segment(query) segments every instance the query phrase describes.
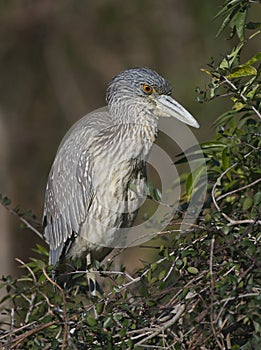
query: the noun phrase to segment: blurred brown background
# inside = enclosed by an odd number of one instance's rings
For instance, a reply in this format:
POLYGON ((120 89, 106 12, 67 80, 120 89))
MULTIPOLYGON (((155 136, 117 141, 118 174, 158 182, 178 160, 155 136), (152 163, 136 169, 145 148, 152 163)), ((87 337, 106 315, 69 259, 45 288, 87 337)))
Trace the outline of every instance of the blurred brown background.
MULTIPOLYGON (((219 59, 234 43, 215 37, 221 20, 214 20, 215 15, 221 7, 223 1, 155 0, 110 1, 102 0, 65 0, 61 1, 45 0, 12 0, 6 1, 0 0, 0 192, 12 199, 12 205, 27 210, 31 209, 40 220, 46 182, 49 170, 58 146, 64 134, 75 121, 88 112, 105 104, 105 93, 107 84, 113 75, 130 67, 145 66, 156 70, 172 83, 174 97, 190 110, 201 124, 201 129, 194 132, 200 141, 211 138, 215 133, 211 123, 227 107, 217 102, 202 105, 195 101, 195 89, 199 84, 203 88, 207 78, 199 70, 209 61, 212 54, 219 59)), ((37 240, 34 234, 28 230, 21 230, 19 222, 0 206, 0 274, 16 273, 14 257, 19 257, 27 261, 37 240)))

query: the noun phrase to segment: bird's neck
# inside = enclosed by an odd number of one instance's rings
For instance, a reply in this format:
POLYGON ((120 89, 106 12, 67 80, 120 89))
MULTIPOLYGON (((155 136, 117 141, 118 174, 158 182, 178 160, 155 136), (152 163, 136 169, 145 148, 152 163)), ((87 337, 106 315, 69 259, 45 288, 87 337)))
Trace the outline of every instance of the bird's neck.
POLYGON ((139 103, 135 104, 133 102, 120 105, 116 104, 110 107, 110 112, 113 117, 117 122, 117 124, 124 125, 128 125, 128 132, 133 135, 133 137, 136 132, 136 136, 140 136, 144 139, 151 140, 151 142, 154 142, 157 136, 158 127, 158 123, 159 117, 155 113, 152 107, 148 106, 146 103, 142 104, 139 100, 139 103))
POLYGON ((156 141, 158 130, 158 126, 156 125, 152 125, 146 122, 146 120, 144 120, 140 123, 130 124, 126 125, 127 136, 128 135, 134 139, 139 143, 152 143, 156 141))
MULTIPOLYGON (((123 150, 122 158, 126 159, 130 156, 133 160, 134 158, 146 160, 148 156, 153 144, 157 137, 157 130, 158 132, 157 126, 152 125, 148 125, 147 123, 127 123, 125 124, 117 125, 116 129, 119 131, 113 134, 118 134, 114 141, 122 145, 121 150, 123 150)), ((119 155, 114 155, 117 157, 119 155)))

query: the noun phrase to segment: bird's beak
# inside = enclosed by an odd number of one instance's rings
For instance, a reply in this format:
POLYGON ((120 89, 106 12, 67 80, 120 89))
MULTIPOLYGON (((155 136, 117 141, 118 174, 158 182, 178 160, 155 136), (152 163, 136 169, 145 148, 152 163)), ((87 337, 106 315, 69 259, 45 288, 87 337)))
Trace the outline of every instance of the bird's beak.
POLYGON ((156 103, 158 112, 158 115, 164 117, 173 117, 181 121, 182 122, 187 124, 196 128, 200 127, 198 123, 192 115, 181 105, 171 97, 167 95, 154 95, 154 98, 153 98, 156 103))

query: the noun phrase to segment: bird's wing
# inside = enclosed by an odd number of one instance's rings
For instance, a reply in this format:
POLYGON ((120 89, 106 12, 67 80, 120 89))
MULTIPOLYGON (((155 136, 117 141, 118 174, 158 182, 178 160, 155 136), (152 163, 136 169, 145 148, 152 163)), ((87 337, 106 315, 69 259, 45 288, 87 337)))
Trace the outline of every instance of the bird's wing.
POLYGON ((88 208, 91 204, 92 189, 90 157, 87 152, 83 152, 78 160, 71 158, 65 160, 58 156, 53 165, 47 184, 44 211, 44 235, 50 246, 50 264, 55 265, 62 253, 64 247, 68 239, 79 232, 80 226, 85 219, 88 208))
POLYGON ((80 230, 80 225, 84 222, 89 208, 92 202, 93 191, 92 186, 92 163, 91 156, 87 151, 97 131, 92 128, 92 123, 95 123, 95 117, 105 119, 107 113, 103 112, 92 113, 92 120, 89 115, 83 118, 70 129, 61 144, 59 148, 49 175, 46 191, 43 218, 44 236, 50 247, 50 262, 53 266, 58 261, 69 239, 78 234, 80 230))

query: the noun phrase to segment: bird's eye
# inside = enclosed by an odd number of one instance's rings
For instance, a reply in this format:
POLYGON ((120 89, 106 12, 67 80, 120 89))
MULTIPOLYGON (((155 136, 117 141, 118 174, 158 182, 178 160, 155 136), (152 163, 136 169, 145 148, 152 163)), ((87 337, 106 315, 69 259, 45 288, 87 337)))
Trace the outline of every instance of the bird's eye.
POLYGON ((152 94, 153 90, 153 87, 149 85, 145 84, 142 84, 142 88, 143 92, 145 92, 147 94, 152 94))

